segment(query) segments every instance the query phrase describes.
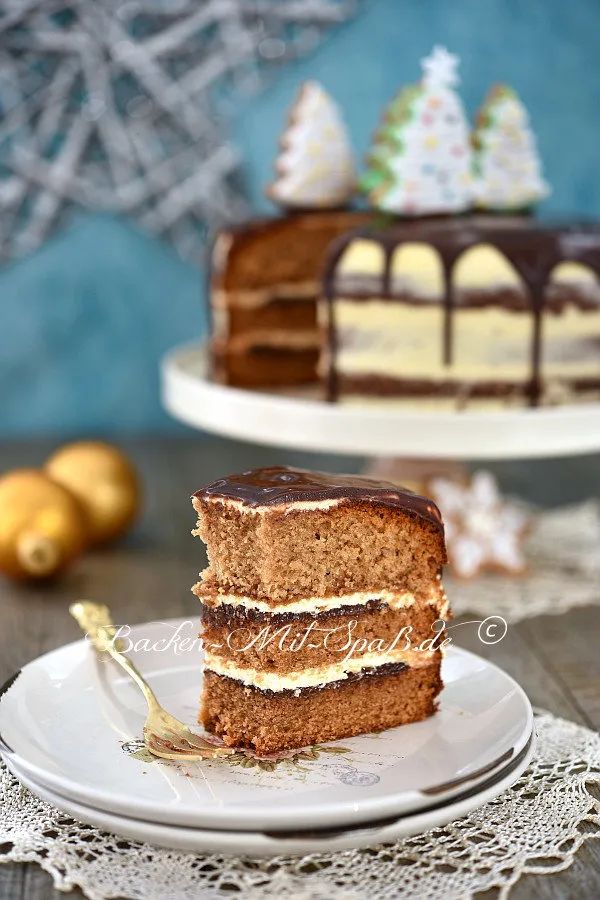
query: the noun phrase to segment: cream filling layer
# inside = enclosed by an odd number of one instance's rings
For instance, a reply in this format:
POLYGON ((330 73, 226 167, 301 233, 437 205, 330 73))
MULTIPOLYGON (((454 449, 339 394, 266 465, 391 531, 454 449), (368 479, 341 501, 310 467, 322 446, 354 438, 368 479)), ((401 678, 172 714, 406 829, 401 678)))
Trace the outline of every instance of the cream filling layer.
MULTIPOLYGON (((207 594, 207 605, 241 607, 271 614, 289 613, 293 614, 310 613, 317 614, 331 611, 348 606, 361 606, 373 601, 380 601, 393 609, 407 608, 415 604, 415 596, 411 591, 397 592, 384 589, 378 591, 360 592, 339 596, 303 598, 292 602, 271 604, 259 599, 236 594, 207 594)), ((447 600, 436 589, 423 602, 437 608, 441 616, 447 609, 447 600)), ((199 599, 203 600, 202 595, 198 593, 199 599)))
POLYGON ((306 281, 304 282, 284 282, 251 290, 227 290, 214 287, 211 292, 211 302, 214 309, 223 309, 234 307, 249 309, 265 306, 274 301, 280 301, 304 299, 311 300, 317 296, 319 289, 318 281, 306 281))
MULTIPOLYGON (((512 312, 501 307, 457 308, 453 315, 453 363, 446 366, 443 357, 444 310, 442 305, 413 305, 377 299, 356 301, 341 298, 334 303, 339 346, 335 358, 336 369, 342 375, 376 375, 404 380, 444 381, 451 380, 470 383, 480 381, 505 381, 521 384, 531 376, 533 321, 530 314, 512 312)), ((600 311, 583 311, 569 306, 559 315, 545 312, 542 322, 542 348, 541 371, 543 380, 554 378, 598 378, 600 373, 600 311)))
POLYGON ((293 350, 318 349, 322 342, 320 334, 316 328, 292 331, 284 329, 259 329, 249 330, 228 338, 228 349, 232 352, 244 352, 257 347, 268 347, 274 349, 288 349, 293 350))
MULTIPOLYGON (((368 394, 348 393, 341 396, 339 402, 344 405, 364 408, 379 407, 386 407, 414 412, 456 412, 465 409, 472 411, 493 412, 528 406, 528 398, 523 394, 516 394, 510 397, 473 397, 469 396, 439 397, 406 396, 402 395, 385 397, 368 394)), ((569 404, 580 404, 597 402, 600 395, 600 388, 587 391, 575 390, 566 383, 547 381, 539 405, 543 407, 552 407, 569 404)))
POLYGON ((209 497, 205 499, 214 504, 220 504, 226 507, 233 508, 242 513, 251 514, 261 514, 269 511, 280 510, 283 508, 287 508, 289 512, 320 510, 326 510, 339 505, 343 500, 340 498, 332 498, 316 501, 286 501, 279 503, 266 504, 255 506, 251 506, 243 501, 230 498, 217 497, 209 497))
POLYGON ((429 665, 439 656, 439 651, 421 650, 413 648, 384 652, 367 653, 355 658, 344 659, 335 664, 309 668, 284 674, 257 671, 251 668, 238 667, 232 662, 206 651, 205 656, 205 669, 241 682, 245 685, 275 692, 289 690, 293 691, 311 687, 319 687, 338 681, 346 680, 352 674, 360 673, 363 669, 374 668, 391 663, 403 663, 411 668, 421 667, 429 665))

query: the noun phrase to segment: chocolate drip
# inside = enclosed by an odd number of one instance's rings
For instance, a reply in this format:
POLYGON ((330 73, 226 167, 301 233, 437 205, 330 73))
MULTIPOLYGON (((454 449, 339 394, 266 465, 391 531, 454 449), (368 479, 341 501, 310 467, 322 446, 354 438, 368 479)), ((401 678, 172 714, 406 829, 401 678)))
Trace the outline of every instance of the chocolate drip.
POLYGON ((391 273, 393 253, 393 248, 387 247, 385 249, 383 280, 383 296, 388 299, 391 297, 391 273))
POLYGON ((192 495, 200 500, 227 499, 238 501, 249 507, 291 505, 329 500, 370 502, 400 509, 412 516, 425 519, 442 531, 443 526, 439 509, 431 500, 387 482, 357 476, 329 474, 285 467, 270 467, 247 471, 219 479, 192 495))
POLYGON ((531 349, 531 379, 529 390, 530 406, 537 407, 542 393, 541 362, 542 340, 541 335, 542 321, 542 317, 544 306, 544 293, 543 288, 538 284, 532 284, 530 297, 531 295, 533 314, 533 335, 531 349))
POLYGON ((327 361, 327 398, 331 403, 338 399, 338 382, 335 361, 337 350, 337 331, 335 325, 334 304, 336 273, 337 266, 349 243, 348 235, 342 235, 333 242, 330 248, 327 263, 323 277, 323 295, 327 305, 327 343, 329 354, 327 361))
MULTIPOLYGON (((526 387, 532 406, 538 406, 542 391, 541 365, 542 359, 542 317, 546 307, 546 296, 552 270, 560 262, 580 263, 590 268, 600 278, 600 225, 593 223, 558 225, 538 223, 527 217, 464 216, 443 219, 397 222, 385 228, 372 227, 357 229, 343 236, 332 245, 323 277, 323 294, 328 307, 329 357, 328 399, 337 400, 338 382, 335 363, 337 340, 333 310, 336 293, 336 272, 338 263, 348 246, 357 239, 373 241, 383 247, 385 264, 379 296, 392 300, 391 260, 395 251, 408 242, 426 243, 436 250, 441 260, 444 274, 444 322, 442 340, 442 356, 445 366, 453 363, 453 331, 454 313, 457 307, 453 284, 454 269, 462 253, 476 245, 489 244, 496 248, 516 270, 524 283, 532 319, 531 358, 530 378, 526 387)), ((362 294, 345 291, 346 296, 359 300, 362 294)), ((373 293, 363 292, 365 297, 372 297, 373 293)))
POLYGON ((451 366, 453 361, 453 322, 454 294, 452 280, 452 267, 446 260, 443 267, 444 269, 444 316, 443 339, 443 361, 445 366, 451 366))

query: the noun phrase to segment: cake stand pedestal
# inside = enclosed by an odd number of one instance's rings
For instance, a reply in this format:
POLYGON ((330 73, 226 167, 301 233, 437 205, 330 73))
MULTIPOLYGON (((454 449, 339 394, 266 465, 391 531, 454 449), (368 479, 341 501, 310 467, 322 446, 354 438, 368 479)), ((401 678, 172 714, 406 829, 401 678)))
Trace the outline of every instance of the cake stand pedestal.
POLYGON ((162 403, 171 415, 190 426, 227 437, 271 446, 360 456, 455 460, 497 460, 569 456, 600 451, 600 404, 573 405, 539 409, 510 409, 494 412, 463 411, 459 412, 410 411, 385 404, 359 405, 330 404, 321 399, 316 390, 276 391, 243 390, 213 383, 208 376, 208 355, 206 343, 177 347, 163 359, 161 367, 162 403))

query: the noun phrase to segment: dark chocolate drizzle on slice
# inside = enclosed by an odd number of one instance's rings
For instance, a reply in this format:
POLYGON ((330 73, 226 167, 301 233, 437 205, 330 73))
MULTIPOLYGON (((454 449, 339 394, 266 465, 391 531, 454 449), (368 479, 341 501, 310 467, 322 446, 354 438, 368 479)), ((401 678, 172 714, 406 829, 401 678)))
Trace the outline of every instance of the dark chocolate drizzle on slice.
MULTIPOLYGON (((490 244, 506 257, 523 281, 532 317, 532 330, 530 348, 530 375, 525 388, 532 406, 538 406, 542 391, 542 319, 552 270, 560 262, 576 262, 587 266, 600 277, 600 223, 569 223, 565 225, 539 222, 524 216, 473 215, 397 221, 388 226, 360 228, 342 236, 332 243, 323 277, 323 296, 328 306, 328 399, 335 402, 340 392, 335 362, 338 342, 335 322, 334 303, 337 291, 336 278, 338 265, 348 246, 356 239, 368 240, 380 245, 384 253, 384 264, 379 292, 371 295, 393 300, 390 274, 392 256, 399 247, 408 242, 428 243, 439 254, 444 272, 444 320, 441 355, 445 365, 450 366, 453 360, 454 313, 457 307, 453 293, 453 273, 458 260, 465 251, 479 244, 490 244)), ((344 291, 344 297, 352 297, 351 292, 344 291)))
POLYGON ((238 501, 249 507, 292 505, 330 500, 374 503, 402 510, 409 515, 427 520, 441 531, 443 527, 440 511, 432 500, 387 482, 353 475, 338 475, 277 466, 246 471, 219 479, 192 495, 200 500, 229 499, 238 501))

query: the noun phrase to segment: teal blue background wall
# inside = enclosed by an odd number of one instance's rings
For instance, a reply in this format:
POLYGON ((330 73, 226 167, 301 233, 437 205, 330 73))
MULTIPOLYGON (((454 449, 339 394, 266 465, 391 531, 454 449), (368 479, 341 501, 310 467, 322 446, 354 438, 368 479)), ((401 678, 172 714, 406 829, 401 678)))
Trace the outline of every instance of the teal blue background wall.
MULTIPOLYGON (((370 0, 361 15, 332 34, 312 57, 284 69, 271 88, 245 105, 232 125, 232 138, 245 151, 245 179, 255 208, 269 210, 261 190, 270 177, 276 142, 288 106, 301 80, 318 78, 342 105, 357 152, 363 153, 383 107, 401 83, 418 79, 420 58, 428 54, 434 43, 442 43, 461 57, 462 96, 470 113, 474 111, 492 81, 505 80, 517 88, 528 107, 553 191, 543 211, 600 216, 600 2, 592 0, 370 0)), ((159 407, 157 360, 174 344, 199 337, 205 330, 202 274, 177 259, 168 247, 139 232, 133 224, 103 216, 83 215, 31 257, 0 270, 0 436, 31 434, 71 435, 146 432, 178 428, 159 407)))

